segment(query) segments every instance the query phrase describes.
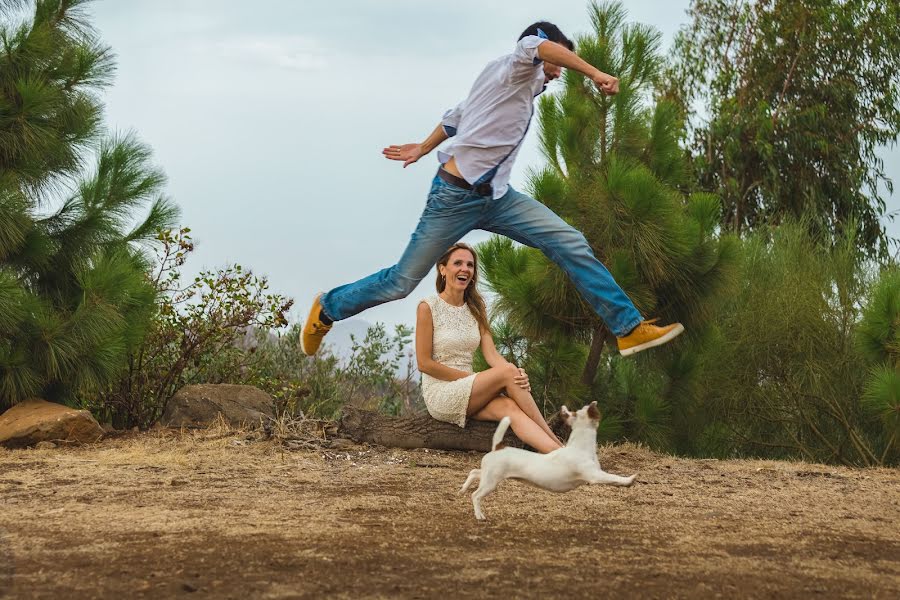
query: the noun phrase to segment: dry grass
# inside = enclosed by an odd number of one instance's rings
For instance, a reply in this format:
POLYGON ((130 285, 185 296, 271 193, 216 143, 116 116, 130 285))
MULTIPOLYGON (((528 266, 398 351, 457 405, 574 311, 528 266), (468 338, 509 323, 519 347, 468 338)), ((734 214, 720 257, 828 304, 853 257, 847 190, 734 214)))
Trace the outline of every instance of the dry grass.
POLYGON ((659 455, 633 445, 601 448, 601 460, 608 471, 624 474, 639 472, 638 484, 630 488, 591 487, 559 496, 510 481, 484 503, 488 522, 475 522, 469 500, 455 492, 480 455, 473 453, 395 450, 333 442, 327 422, 283 422, 266 433, 234 432, 222 426, 201 432, 159 431, 121 436, 85 448, 0 451, 0 594, 16 598, 161 597, 191 593, 206 597, 434 597, 450 593, 455 597, 520 597, 589 596, 693 597, 698 595, 896 597, 900 582, 900 475, 896 470, 856 470, 818 465, 764 461, 698 461, 659 455))

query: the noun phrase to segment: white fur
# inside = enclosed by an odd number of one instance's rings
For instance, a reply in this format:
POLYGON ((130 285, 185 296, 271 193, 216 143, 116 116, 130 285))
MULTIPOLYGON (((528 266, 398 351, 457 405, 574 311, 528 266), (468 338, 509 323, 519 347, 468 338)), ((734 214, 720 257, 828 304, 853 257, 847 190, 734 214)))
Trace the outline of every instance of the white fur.
POLYGON ((476 519, 483 520, 485 517, 481 509, 481 500, 495 489, 503 480, 511 478, 519 479, 550 491, 565 492, 585 484, 609 484, 629 487, 637 476, 624 477, 607 473, 602 470, 597 456, 596 437, 599 415, 596 411, 596 402, 573 413, 562 407, 562 416, 571 427, 571 434, 565 446, 547 454, 540 454, 515 448, 496 449, 509 425, 509 417, 503 417, 493 438, 492 451, 483 457, 480 469, 473 469, 460 490, 460 494, 466 492, 476 479, 480 479, 479 486, 472 495, 472 500, 476 519), (597 418, 591 418, 588 413, 592 409, 597 418))

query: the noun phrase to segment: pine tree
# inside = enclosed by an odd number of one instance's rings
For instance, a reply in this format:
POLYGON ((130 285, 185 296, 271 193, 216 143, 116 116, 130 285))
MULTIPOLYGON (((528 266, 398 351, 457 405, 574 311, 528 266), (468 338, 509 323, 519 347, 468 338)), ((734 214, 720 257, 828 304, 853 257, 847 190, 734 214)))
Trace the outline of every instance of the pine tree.
POLYGON ((84 0, 0 1, 0 204, 0 408, 33 396, 74 403, 79 395, 99 390, 120 372, 129 351, 144 335, 155 306, 155 291, 147 277, 148 265, 141 245, 156 239, 158 229, 171 226, 178 211, 162 193, 166 177, 152 165, 150 150, 131 135, 104 137, 101 123, 102 105, 97 94, 110 82, 115 68, 111 50, 101 43, 89 23, 84 0), (89 172, 85 165, 91 156, 96 164, 89 172))
POLYGON ((869 412, 877 417, 881 425, 881 438, 878 445, 879 464, 896 464, 900 456, 900 272, 893 268, 884 271, 872 291, 862 317, 857 333, 859 348, 872 366, 862 398, 862 404, 869 412))
MULTIPOLYGON (((566 71, 562 93, 541 97, 539 104, 540 139, 547 166, 531 173, 529 187, 534 196, 584 233, 596 256, 604 263, 643 315, 683 321, 689 328, 704 319, 706 300, 726 283, 733 271, 735 240, 716 237, 719 214, 719 198, 706 194, 685 195, 678 190, 687 183, 687 169, 678 142, 684 126, 677 110, 670 103, 652 100, 652 91, 662 65, 659 50, 660 34, 647 26, 626 23, 626 11, 619 2, 594 3, 589 6, 593 32, 576 40, 579 55, 600 70, 620 77, 620 93, 610 97, 602 95, 579 72, 566 71)), ((607 344, 615 343, 611 332, 582 299, 564 273, 535 249, 516 247, 508 240, 494 237, 480 247, 486 279, 496 296, 494 313, 529 338, 561 346, 577 341, 589 346, 581 368, 580 384, 585 388, 593 384, 607 344)))

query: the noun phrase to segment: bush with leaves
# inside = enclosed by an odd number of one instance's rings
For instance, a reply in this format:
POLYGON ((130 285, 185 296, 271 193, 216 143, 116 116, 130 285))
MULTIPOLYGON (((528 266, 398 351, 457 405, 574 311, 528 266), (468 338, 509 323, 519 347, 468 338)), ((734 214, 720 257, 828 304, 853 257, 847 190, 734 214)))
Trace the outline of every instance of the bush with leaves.
POLYGON ((889 324, 890 296, 898 294, 897 281, 886 277, 870 299, 873 265, 865 260, 852 235, 831 249, 809 236, 806 223, 785 223, 775 230, 753 234, 743 242, 744 276, 735 294, 717 308, 715 323, 689 350, 693 355, 687 379, 694 379, 673 396, 682 410, 677 421, 679 450, 694 453, 715 447, 728 454, 800 458, 813 461, 872 466, 896 459, 890 452, 891 415, 890 393, 882 398, 874 384, 879 379, 869 379, 869 397, 878 396, 884 423, 878 423, 862 398, 874 356, 885 356, 893 326, 889 324), (869 356, 860 351, 860 337, 869 349, 869 356))
POLYGON ((252 361, 252 353, 237 344, 250 328, 268 331, 287 326, 286 314, 293 301, 268 292, 267 278, 257 276, 238 265, 232 265, 213 271, 204 271, 188 284, 182 282, 180 268, 193 248, 189 228, 177 232, 165 231, 158 234, 159 247, 156 268, 152 280, 158 299, 157 313, 147 335, 129 356, 127 370, 121 379, 89 404, 94 413, 118 426, 149 426, 160 416, 167 402, 181 386, 192 383, 213 383, 231 381, 252 361))
POLYGON ((325 347, 314 357, 306 357, 299 349, 300 324, 287 329, 286 315, 294 301, 268 292, 268 281, 236 265, 202 273, 189 282, 183 282, 181 269, 194 247, 188 229, 159 232, 156 267, 149 278, 158 296, 158 306, 147 336, 129 357, 126 371, 117 383, 85 403, 95 414, 119 427, 148 427, 160 417, 168 401, 181 386, 193 383, 226 383, 255 385, 273 396, 279 413, 332 419, 346 402, 395 414, 417 410, 418 386, 414 379, 415 370, 407 363, 405 376, 399 376, 403 360, 409 358, 410 328, 399 325, 391 336, 381 323, 370 328, 362 341, 354 339, 349 358, 342 361, 325 347))
POLYGON ((252 361, 239 376, 239 382, 255 385, 267 391, 276 399, 279 412, 294 416, 301 415, 320 418, 333 418, 338 415, 342 406, 347 403, 396 415, 416 412, 422 409, 419 387, 410 349, 411 328, 399 324, 390 335, 383 323, 378 323, 370 327, 362 341, 351 335, 352 345, 349 357, 337 357, 328 345, 323 346, 314 357, 306 357, 298 348, 301 325, 294 325, 284 336, 258 335, 252 361))
POLYGON ((348 387, 347 400, 361 406, 378 409, 389 414, 399 414, 403 409, 411 410, 416 394, 416 387, 413 382, 412 355, 408 349, 411 341, 412 329, 404 325, 396 326, 392 335, 388 334, 384 325, 379 323, 368 329, 365 338, 360 341, 352 337, 351 353, 344 374, 348 387), (405 359, 406 376, 401 379, 397 377, 405 359))

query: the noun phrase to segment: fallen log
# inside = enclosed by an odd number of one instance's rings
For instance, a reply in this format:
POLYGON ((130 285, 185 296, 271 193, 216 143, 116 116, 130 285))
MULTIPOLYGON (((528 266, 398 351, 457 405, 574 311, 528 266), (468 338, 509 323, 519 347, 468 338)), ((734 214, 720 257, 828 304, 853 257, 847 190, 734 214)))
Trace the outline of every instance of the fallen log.
MULTIPOLYGON (((497 427, 497 423, 469 420, 464 428, 436 420, 427 414, 404 417, 395 417, 344 405, 338 427, 338 435, 363 443, 369 443, 398 448, 425 448, 443 450, 471 450, 483 452, 490 451, 492 438, 497 427)), ((523 443, 509 429, 504 439, 504 445, 514 447, 524 447, 523 443)), ((561 438, 565 439, 557 427, 558 419, 553 418, 550 424, 561 438)))
MULTIPOLYGON (((446 450, 472 450, 484 452, 490 451, 492 438, 497 426, 497 423, 469 420, 464 429, 449 423, 439 421, 426 414, 403 417, 394 417, 345 405, 339 421, 338 434, 356 441, 398 448, 424 448, 446 450)), ((503 442, 509 446, 522 447, 522 443, 508 430, 503 442)))

